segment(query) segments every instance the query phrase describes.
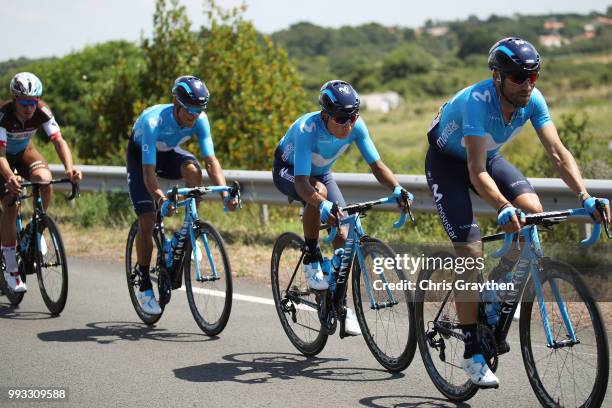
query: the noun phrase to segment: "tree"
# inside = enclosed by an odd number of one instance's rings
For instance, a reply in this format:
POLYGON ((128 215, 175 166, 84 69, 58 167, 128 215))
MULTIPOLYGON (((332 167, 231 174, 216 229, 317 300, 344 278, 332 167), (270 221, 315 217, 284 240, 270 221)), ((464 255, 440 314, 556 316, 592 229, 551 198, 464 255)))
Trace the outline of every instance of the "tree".
POLYGON ((475 54, 486 54, 491 46, 494 44, 497 39, 494 35, 487 31, 480 29, 474 29, 466 32, 465 36, 461 40, 461 44, 458 53, 458 58, 465 59, 468 55, 475 54))

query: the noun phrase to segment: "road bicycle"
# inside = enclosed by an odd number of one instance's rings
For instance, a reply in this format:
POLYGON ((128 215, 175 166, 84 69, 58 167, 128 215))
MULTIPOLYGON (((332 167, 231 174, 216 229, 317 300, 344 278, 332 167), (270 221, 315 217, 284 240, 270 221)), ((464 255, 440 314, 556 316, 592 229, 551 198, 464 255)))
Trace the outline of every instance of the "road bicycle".
MULTIPOLYGON (((388 370, 398 372, 406 368, 412 360, 416 347, 416 338, 412 298, 408 290, 391 290, 392 285, 405 282, 403 271, 394 265, 375 272, 374 263, 376 259, 394 259, 396 254, 390 246, 378 239, 366 235, 360 221, 373 206, 389 203, 396 203, 397 197, 391 196, 377 200, 347 206, 341 209, 335 204, 331 212, 337 215, 346 214, 339 224, 348 226, 348 235, 337 268, 332 268, 328 279, 330 286, 328 290, 320 291, 309 288, 302 272, 302 263, 306 250, 304 239, 293 232, 282 233, 276 241, 271 258, 271 279, 274 302, 283 328, 291 343, 305 356, 314 356, 322 351, 329 336, 335 333, 339 322, 341 339, 346 336, 344 325, 346 310, 349 272, 351 273, 353 301, 357 318, 365 341, 377 361, 388 370)), ((404 198, 407 205, 395 227, 399 228, 405 223, 407 215, 413 220, 410 210, 411 195, 404 198)), ((333 228, 325 241, 331 242, 335 237, 338 226, 333 228)), ((324 224, 321 229, 330 228, 324 224)))
POLYGON ((183 275, 185 282, 185 288, 190 309, 197 324, 203 332, 210 336, 215 336, 225 328, 230 315, 232 303, 232 282, 230 262, 223 238, 211 223, 199 219, 196 203, 202 196, 212 193, 228 192, 231 197, 237 198, 240 204, 240 186, 236 181, 233 186, 217 186, 186 188, 175 187, 167 192, 167 196, 177 209, 184 208, 184 220, 181 226, 172 237, 168 238, 164 228, 163 217, 160 211, 156 211, 156 220, 153 231, 155 265, 150 271, 153 288, 162 310, 160 315, 151 315, 143 311, 136 297, 140 285, 141 277, 137 271, 135 243, 138 234, 138 221, 134 222, 130 229, 126 245, 125 262, 127 283, 132 304, 140 319, 147 325, 152 325, 160 319, 166 305, 170 302, 172 290, 181 288, 183 275))
MULTIPOLYGON (((78 184, 70 182, 68 178, 54 179, 47 182, 37 181, 20 183, 23 189, 31 188, 31 194, 25 193, 15 198, 14 205, 18 205, 18 214, 16 223, 17 231, 17 244, 16 253, 18 269, 21 278, 25 283, 28 275, 36 274, 43 301, 52 315, 59 315, 63 310, 67 302, 68 286, 68 265, 60 232, 54 221, 44 210, 40 193, 41 186, 63 183, 71 183, 71 192, 66 200, 72 200, 79 195, 78 184), (26 227, 24 228, 21 202, 28 198, 33 198, 33 213, 26 227)), ((2 273, 0 277, 0 287, 13 306, 19 305, 24 298, 25 292, 16 293, 10 290, 2 273)), ((0 256, 2 272, 5 268, 3 257, 0 256)))
MULTIPOLYGON (((500 355, 508 352, 510 348, 506 339, 520 301, 519 338, 522 357, 530 384, 539 402, 546 407, 568 406, 597 407, 601 405, 606 392, 609 370, 609 354, 606 332, 600 312, 591 291, 575 268, 570 265, 544 257, 540 243, 538 225, 547 228, 573 217, 588 216, 584 208, 527 215, 525 225, 520 232, 521 240, 517 239, 518 234, 499 234, 483 237, 483 243, 504 239, 503 247, 493 253, 493 257, 500 257, 509 251, 512 245, 521 246, 521 253, 511 280, 513 287, 502 293, 497 323, 489 325, 483 301, 479 304, 478 319, 478 334, 484 356, 491 370, 497 370, 500 355)), ((452 289, 439 291, 427 290, 419 283, 415 296, 415 309, 419 349, 428 374, 440 392, 453 401, 466 401, 478 391, 478 387, 468 380, 460 365, 464 344, 464 337, 459 326, 452 289)), ((454 281, 453 271, 425 267, 420 273, 418 282, 433 282, 454 281)), ((581 242, 582 247, 595 244, 599 238, 603 224, 595 224, 591 236, 581 242)), ((598 205, 606 235, 610 237, 608 224, 603 207, 607 200, 600 198, 598 205)))

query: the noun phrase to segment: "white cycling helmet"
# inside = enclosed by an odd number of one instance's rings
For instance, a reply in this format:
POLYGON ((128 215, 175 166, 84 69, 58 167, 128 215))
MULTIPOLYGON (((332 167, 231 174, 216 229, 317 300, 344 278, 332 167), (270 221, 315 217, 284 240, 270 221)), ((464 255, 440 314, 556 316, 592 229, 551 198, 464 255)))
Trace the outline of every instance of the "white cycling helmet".
POLYGON ((10 91, 12 95, 17 97, 21 96, 32 97, 41 97, 43 89, 42 83, 38 77, 31 73, 27 72, 22 72, 15 75, 12 79, 10 83, 10 91))

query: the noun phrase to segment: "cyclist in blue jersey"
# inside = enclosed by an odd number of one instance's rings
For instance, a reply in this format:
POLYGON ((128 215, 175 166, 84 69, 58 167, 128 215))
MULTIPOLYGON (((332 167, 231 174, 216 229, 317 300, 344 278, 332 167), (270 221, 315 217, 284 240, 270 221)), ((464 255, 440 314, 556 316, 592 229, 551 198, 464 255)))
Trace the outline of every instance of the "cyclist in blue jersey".
MULTIPOLYGON (((157 176, 169 179, 184 179, 188 188, 202 185, 202 171, 198 160, 190 153, 180 148, 181 144, 196 135, 207 174, 215 185, 225 185, 226 181, 221 167, 215 156, 209 122, 205 112, 209 98, 209 91, 201 80, 193 76, 181 76, 175 80, 172 90, 173 103, 152 106, 146 109, 139 117, 133 127, 126 154, 129 194, 139 222, 138 237, 136 241, 137 257, 137 271, 141 277, 138 300, 144 311, 149 314, 160 314, 161 310, 153 294, 149 271, 153 246, 152 237, 156 208, 168 215, 174 214, 175 209, 168 200, 159 184, 157 176)), ((234 211, 238 205, 237 200, 229 197, 227 191, 220 194, 229 211, 234 211)))
MULTIPOLYGON (((334 202, 343 208, 346 203, 331 173, 331 169, 335 161, 351 144, 355 143, 362 156, 370 166, 377 180, 400 197, 403 191, 392 171, 383 163, 371 139, 364 121, 359 115, 360 100, 357 93, 349 83, 338 80, 333 80, 325 83, 320 90, 319 103, 321 110, 303 115, 292 124, 276 148, 273 169, 273 179, 276 187, 291 200, 299 201, 304 204, 303 223, 306 251, 304 258, 304 274, 309 286, 317 290, 327 290, 328 283, 321 270, 321 254, 318 244, 320 222, 335 224, 336 220, 331 211, 334 202)), ((345 326, 348 334, 357 336, 361 333, 354 312, 347 307, 345 326)), ((347 231, 339 231, 336 239, 333 244, 335 248, 343 247, 347 231)))
MULTIPOLYGON (((22 178, 32 181, 50 181, 52 176, 46 161, 33 144, 33 139, 39 128, 43 129, 46 135, 53 144, 59 158, 64 166, 67 177, 73 182, 78 183, 82 177, 81 171, 73 166, 72 154, 67 143, 62 137, 60 129, 48 105, 42 100, 43 84, 37 76, 28 72, 22 72, 15 75, 10 82, 10 91, 12 99, 0 104, 0 198, 2 202, 3 210, 0 221, 1 251, 5 264, 4 275, 9 288, 15 292, 26 292, 26 284, 19 277, 18 267, 16 259, 16 219, 18 215, 18 209, 14 202, 15 196, 22 194, 21 183, 22 178)), ((51 185, 41 186, 41 194, 43 209, 47 209, 52 197, 51 185)), ((45 239, 41 238, 43 253, 46 249, 45 239)))
MULTIPOLYGON (((442 223, 459 257, 481 258, 483 253, 480 231, 473 213, 469 192, 471 188, 498 212, 497 222, 505 232, 517 232, 521 226, 522 212, 535 213, 543 211, 539 198, 526 178, 499 153, 500 148, 518 134, 528 120, 530 120, 556 171, 572 191, 576 193, 583 206, 600 222, 600 217, 595 208, 597 200, 588 194, 578 167, 572 155, 561 142, 544 98, 535 85, 540 69, 540 57, 533 45, 519 38, 504 38, 492 46, 487 63, 492 72, 492 79, 485 80, 463 89, 441 107, 428 132, 429 146, 425 162, 426 176, 442 223)), ((476 323, 479 292, 460 291, 456 293, 457 314, 466 340, 462 366, 473 383, 482 386, 496 386, 500 382, 486 364, 477 336, 476 323)), ((506 278, 519 257, 519 251, 515 250, 504 258, 492 271, 489 279, 498 280, 506 278)), ((475 282, 479 271, 475 268, 464 273, 460 279, 475 282)))

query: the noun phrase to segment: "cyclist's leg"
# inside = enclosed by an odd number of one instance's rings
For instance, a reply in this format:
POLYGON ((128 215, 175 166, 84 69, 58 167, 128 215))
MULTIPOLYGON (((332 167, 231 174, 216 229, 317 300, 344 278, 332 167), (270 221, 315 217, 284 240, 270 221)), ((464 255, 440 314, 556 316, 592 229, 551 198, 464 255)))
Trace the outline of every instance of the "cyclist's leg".
MULTIPOLYGON (((506 198, 516 207, 527 213, 534 213, 543 211, 541 203, 534 189, 525 177, 516 167, 511 164, 501 155, 497 155, 487 161, 487 170, 495 182, 503 196, 506 198)), ((512 246, 511 250, 501 259, 499 265, 494 268, 489 277, 497 280, 504 277, 507 273, 511 271, 520 256, 520 250, 518 246, 512 246)))
MULTIPOLYGON (((52 179, 52 175, 44 158, 37 150, 31 140, 23 152, 18 166, 17 167, 19 174, 23 177, 31 181, 49 181, 52 179)), ((40 190, 43 208, 46 212, 52 196, 52 188, 51 184, 46 186, 41 186, 40 190)))
MULTIPOLYGON (((14 196, 5 191, 4 185, 6 181, 0 174, 0 198, 2 202, 2 212, 0 218, 0 233, 1 241, 0 250, 5 262, 5 278, 10 287, 14 290, 22 285, 25 289, 25 285, 23 282, 19 283, 16 274, 18 271, 16 256, 16 221, 18 213, 18 207, 13 204, 14 196)), ((15 168, 14 164, 19 161, 20 156, 6 155, 11 168, 15 168)))
MULTIPOLYGON (((327 173, 320 176, 315 177, 319 180, 324 184, 327 191, 327 200, 338 204, 341 208, 346 206, 346 203, 342 194, 336 182, 331 173, 327 173)), ((345 225, 341 227, 337 233, 336 237, 333 242, 333 246, 335 249, 338 248, 343 247, 345 242, 347 238, 348 230, 348 226, 345 225)))
POLYGON ((141 153, 139 148, 130 140, 126 154, 129 195, 134 209, 138 217, 139 227, 136 239, 137 265, 141 279, 140 291, 144 291, 151 288, 149 270, 153 248, 153 243, 152 236, 155 219, 155 209, 153 200, 145 186, 142 168, 141 153))
POLYGON ((158 152, 158 158, 156 172, 158 176, 168 179, 175 180, 184 179, 187 187, 196 187, 202 185, 202 169, 195 156, 188 152, 178 147, 172 150, 164 152, 158 152))

